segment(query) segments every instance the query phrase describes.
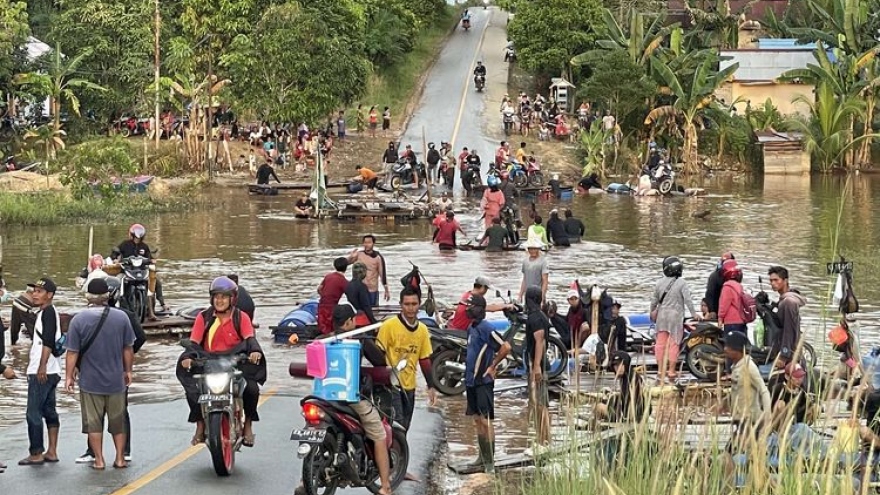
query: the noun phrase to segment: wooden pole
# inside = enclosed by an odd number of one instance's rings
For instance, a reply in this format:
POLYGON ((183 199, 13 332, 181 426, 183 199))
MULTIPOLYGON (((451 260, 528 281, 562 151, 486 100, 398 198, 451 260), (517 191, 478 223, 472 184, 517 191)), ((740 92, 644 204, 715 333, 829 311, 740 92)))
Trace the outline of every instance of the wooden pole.
POLYGON ((383 322, 380 322, 373 324, 353 330, 339 334, 326 337, 317 340, 317 341, 327 343, 337 340, 355 336, 372 330, 377 329, 381 326, 383 322))
POLYGON ((88 261, 91 257, 93 252, 94 236, 94 227, 90 225, 89 236, 89 241, 87 257, 87 264, 88 266, 88 261))
POLYGON ((213 180, 213 165, 211 157, 212 143, 212 89, 214 81, 213 72, 213 54, 209 55, 208 78, 208 83, 207 87, 208 91, 207 108, 205 113, 206 119, 205 126, 206 158, 209 180, 213 180))
POLYGON ((158 149, 161 131, 160 116, 160 28, 161 22, 160 17, 159 0, 155 0, 154 19, 155 28, 154 39, 154 82, 155 88, 154 105, 155 103, 154 114, 155 122, 153 132, 154 130, 155 147, 158 149))

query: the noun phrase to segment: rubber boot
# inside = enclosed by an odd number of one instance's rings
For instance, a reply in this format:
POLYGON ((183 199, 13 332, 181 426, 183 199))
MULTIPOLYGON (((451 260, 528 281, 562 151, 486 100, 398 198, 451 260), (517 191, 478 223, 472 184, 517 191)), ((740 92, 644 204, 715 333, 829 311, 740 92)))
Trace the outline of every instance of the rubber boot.
POLYGON ((485 473, 490 474, 494 474, 494 443, 487 438, 483 437, 478 437, 479 450, 481 463, 484 468, 485 473))

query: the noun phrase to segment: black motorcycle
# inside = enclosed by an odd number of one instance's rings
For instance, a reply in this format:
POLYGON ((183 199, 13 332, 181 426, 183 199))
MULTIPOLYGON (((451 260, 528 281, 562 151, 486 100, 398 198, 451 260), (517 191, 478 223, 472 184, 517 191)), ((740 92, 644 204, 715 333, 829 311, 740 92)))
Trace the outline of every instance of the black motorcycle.
POLYGON ((205 438, 215 472, 219 476, 229 476, 233 471, 235 460, 235 453, 239 451, 244 439, 243 433, 244 423, 243 395, 247 382, 236 366, 247 359, 247 354, 207 355, 200 346, 187 339, 183 339, 180 344, 189 350, 193 350, 204 356, 193 359, 194 365, 202 367, 202 373, 192 375, 199 387, 199 402, 205 422, 205 438))
POLYGON ((485 86, 486 78, 486 76, 482 75, 475 75, 474 80, 475 88, 477 92, 482 92, 485 86))
POLYGON ((149 265, 151 260, 140 256, 132 256, 121 260, 122 272, 122 296, 120 299, 120 305, 135 314, 139 321, 144 322, 148 313, 148 297, 147 297, 149 274, 149 265))
POLYGON ((431 359, 435 389, 443 395, 452 396, 462 394, 465 390, 465 382, 464 378, 467 341, 467 331, 447 329, 436 329, 430 328, 433 352, 431 359))
MULTIPOLYGON (((328 401, 311 395, 301 400, 302 413, 306 423, 305 428, 292 430, 290 440, 300 442, 296 454, 303 460, 302 467, 303 491, 308 495, 333 495, 338 488, 353 487, 365 487, 374 494, 381 488, 378 469, 374 460, 373 442, 367 438, 361 424, 359 415, 346 402, 328 401)), ((399 423, 390 421, 393 416, 391 394, 400 393, 397 380, 397 372, 406 366, 406 362, 401 360, 396 369, 361 367, 361 373, 369 375, 373 383, 373 397, 364 397, 373 403, 382 416, 386 432, 386 441, 389 451, 391 488, 396 490, 405 478, 410 458, 405 429, 399 423)))
POLYGON ((483 185, 481 174, 481 164, 477 163, 468 163, 465 172, 464 178, 466 183, 470 185, 472 189, 483 185))
POLYGON ((426 168, 423 162, 413 162, 405 157, 400 159, 392 166, 390 184, 393 189, 397 189, 403 185, 416 183, 426 179, 426 168))
POLYGON ((515 120, 515 114, 512 110, 504 112, 502 118, 505 136, 509 136, 513 132, 515 120))

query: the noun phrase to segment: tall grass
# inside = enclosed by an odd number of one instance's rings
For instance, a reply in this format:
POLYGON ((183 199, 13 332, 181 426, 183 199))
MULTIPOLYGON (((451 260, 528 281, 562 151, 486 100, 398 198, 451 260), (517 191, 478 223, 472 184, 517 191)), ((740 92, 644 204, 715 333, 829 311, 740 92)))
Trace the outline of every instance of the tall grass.
POLYGON ((183 210, 194 207, 198 204, 189 200, 177 199, 160 200, 144 195, 131 195, 108 201, 97 198, 74 199, 66 193, 54 192, 42 192, 40 193, 0 193, 0 225, 49 225, 90 221, 106 221, 142 217, 146 215, 183 210))

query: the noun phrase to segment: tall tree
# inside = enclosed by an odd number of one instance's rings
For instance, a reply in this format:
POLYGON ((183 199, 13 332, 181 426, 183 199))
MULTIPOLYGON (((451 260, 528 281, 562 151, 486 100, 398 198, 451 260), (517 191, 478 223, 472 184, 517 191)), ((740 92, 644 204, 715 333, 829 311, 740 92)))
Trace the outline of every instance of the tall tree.
POLYGON ((239 36, 222 60, 228 66, 233 83, 232 90, 246 106, 258 110, 262 117, 270 120, 314 122, 323 119, 332 111, 353 100, 364 88, 370 69, 370 64, 359 44, 357 28, 363 29, 364 20, 360 11, 351 7, 351 2, 339 2, 329 16, 326 10, 320 11, 292 2, 269 8, 249 34, 239 36), (340 25, 350 26, 351 31, 341 32, 336 29, 340 25), (300 47, 296 51, 289 47, 300 47))
POLYGON ((517 46, 518 61, 526 69, 546 77, 567 74, 569 67, 569 62, 574 55, 582 53, 591 48, 603 23, 601 12, 602 4, 600 0, 520 0, 517 4, 516 16, 510 22, 508 29, 509 36, 517 46))
POLYGON ((68 104, 76 115, 80 115, 80 104, 77 91, 106 91, 103 87, 83 78, 77 77, 78 70, 84 58, 90 54, 88 49, 75 56, 66 56, 62 54, 60 45, 56 45, 54 50, 49 53, 38 71, 16 75, 17 84, 33 87, 42 95, 50 99, 50 109, 53 120, 53 130, 57 132, 61 129, 60 118, 62 100, 68 104))
POLYGON ((0 0, 0 99, 6 99, 7 112, 13 109, 13 104, 11 96, 14 91, 12 83, 12 77, 23 62, 22 48, 26 43, 30 31, 28 23, 27 3, 18 1, 0 0))

